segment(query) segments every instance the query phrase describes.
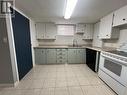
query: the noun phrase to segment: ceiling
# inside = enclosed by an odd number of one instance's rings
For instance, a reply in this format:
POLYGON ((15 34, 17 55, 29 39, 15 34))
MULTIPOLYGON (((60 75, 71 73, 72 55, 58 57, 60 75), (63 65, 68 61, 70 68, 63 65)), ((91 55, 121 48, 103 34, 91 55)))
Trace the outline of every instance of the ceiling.
POLYGON ((67 0, 15 0, 15 6, 27 15, 34 19, 35 21, 44 22, 55 22, 61 24, 79 23, 94 23, 98 21, 101 18, 111 12, 125 5, 127 5, 127 0, 78 0, 78 2, 74 11, 72 15, 70 20, 64 20, 63 15, 64 17, 65 1, 67 0))

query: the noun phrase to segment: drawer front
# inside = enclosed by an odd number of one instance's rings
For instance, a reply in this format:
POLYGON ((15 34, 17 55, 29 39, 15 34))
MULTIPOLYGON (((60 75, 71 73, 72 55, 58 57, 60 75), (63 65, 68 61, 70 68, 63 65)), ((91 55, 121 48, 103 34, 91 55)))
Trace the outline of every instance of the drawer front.
POLYGON ((66 52, 68 50, 66 49, 57 49, 57 52, 66 52))
POLYGON ((61 49, 57 49, 57 52, 61 52, 63 50, 61 49))
POLYGON ((62 54, 60 55, 61 54, 57 55, 57 59, 67 59, 67 54, 62 54))
POLYGON ((61 52, 57 52, 57 56, 62 55, 64 54, 61 52))
POLYGON ((58 58, 57 63, 67 63, 67 60, 65 59, 59 59, 58 58))

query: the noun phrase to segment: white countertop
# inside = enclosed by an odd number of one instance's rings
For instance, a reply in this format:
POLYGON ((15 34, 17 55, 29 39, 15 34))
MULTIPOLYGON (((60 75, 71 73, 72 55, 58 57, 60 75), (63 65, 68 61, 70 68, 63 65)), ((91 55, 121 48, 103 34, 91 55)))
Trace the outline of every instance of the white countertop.
POLYGON ((37 46, 33 48, 48 48, 52 49, 59 48, 64 48, 68 49, 70 48, 74 48, 77 49, 75 48, 79 49, 83 49, 87 48, 98 51, 106 51, 115 50, 115 48, 107 47, 102 47, 104 48, 99 47, 89 46, 86 45, 86 46, 75 47, 71 46, 73 47, 69 46, 37 46))

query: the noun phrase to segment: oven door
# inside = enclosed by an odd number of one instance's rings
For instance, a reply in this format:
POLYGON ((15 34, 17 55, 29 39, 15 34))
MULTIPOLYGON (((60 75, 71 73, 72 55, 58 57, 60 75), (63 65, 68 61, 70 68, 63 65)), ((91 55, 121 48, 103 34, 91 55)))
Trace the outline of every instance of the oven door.
POLYGON ((100 60, 99 69, 100 69, 110 76, 111 77, 115 79, 117 81, 123 85, 127 87, 127 66, 126 66, 122 64, 117 61, 113 60, 102 55, 100 56, 100 60))

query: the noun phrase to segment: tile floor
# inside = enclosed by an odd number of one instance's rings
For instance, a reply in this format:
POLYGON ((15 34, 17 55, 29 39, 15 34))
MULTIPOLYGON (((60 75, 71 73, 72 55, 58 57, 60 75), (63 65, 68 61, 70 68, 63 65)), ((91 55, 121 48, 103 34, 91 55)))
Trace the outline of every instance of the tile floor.
POLYGON ((92 71, 84 64, 76 64, 70 65, 66 64, 64 65, 38 65, 33 68, 25 77, 19 84, 17 87, 13 88, 1 88, 0 91, 0 95, 117 95, 108 87, 98 78, 97 74, 92 71))

